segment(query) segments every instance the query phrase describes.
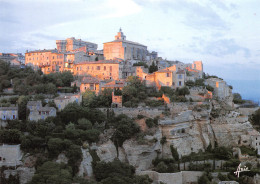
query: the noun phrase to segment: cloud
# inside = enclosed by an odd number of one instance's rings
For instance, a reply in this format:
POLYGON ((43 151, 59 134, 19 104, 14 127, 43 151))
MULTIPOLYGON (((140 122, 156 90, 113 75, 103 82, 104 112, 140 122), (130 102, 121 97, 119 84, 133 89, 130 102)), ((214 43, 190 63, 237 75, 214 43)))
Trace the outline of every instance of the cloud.
MULTIPOLYGON (((186 26, 191 27, 197 29, 228 29, 228 25, 226 22, 212 6, 211 7, 209 3, 200 3, 195 1, 181 0, 173 0, 175 1, 165 0, 161 1, 157 0, 133 0, 141 6, 145 6, 148 7, 155 9, 159 9, 165 13, 169 14, 169 16, 173 15, 177 16, 181 16, 182 14, 183 19, 182 24, 183 22, 186 26)), ((214 5, 222 9, 228 9, 230 8, 223 3, 219 2, 215 2, 214 5)))
POLYGON ((251 53, 249 49, 245 47, 243 47, 237 44, 234 39, 224 39, 226 38, 217 39, 205 40, 198 37, 193 37, 192 44, 190 44, 188 50, 192 50, 194 52, 198 52, 202 54, 212 55, 213 56, 220 57, 224 57, 230 55, 236 55, 242 52, 242 54, 244 57, 245 58, 249 58, 251 57, 251 53))
POLYGON ((124 0, 122 4, 122 1, 114 0, 106 0, 102 6, 103 7, 103 11, 106 10, 105 13, 100 16, 102 18, 117 18, 126 16, 138 13, 142 10, 142 7, 133 1, 131 0, 124 0), (107 11, 108 10, 110 11, 107 11))

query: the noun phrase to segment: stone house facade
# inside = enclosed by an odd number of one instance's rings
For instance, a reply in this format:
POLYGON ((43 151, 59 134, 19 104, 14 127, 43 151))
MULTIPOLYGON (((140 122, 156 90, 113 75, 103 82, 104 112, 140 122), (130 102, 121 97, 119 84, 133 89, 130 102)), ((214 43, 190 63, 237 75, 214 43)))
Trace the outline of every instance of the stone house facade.
POLYGON ((107 89, 111 89, 116 90, 114 89, 122 90, 124 86, 125 87, 127 85, 126 81, 124 79, 122 80, 116 80, 106 83, 102 85, 101 86, 101 90, 107 89))
POLYGON ((41 50, 37 50, 28 52, 28 50, 25 54, 25 64, 34 68, 35 69, 41 69, 44 74, 48 74, 54 72, 71 71, 73 74, 74 64, 77 63, 84 61, 90 61, 95 58, 94 56, 97 51, 97 44, 96 44, 89 42, 82 41, 81 39, 77 39, 73 38, 69 38, 65 40, 58 40, 56 41, 57 47, 57 49, 41 50), (89 53, 91 53, 91 57, 90 55, 89 53))
POLYGON ((65 39, 67 40, 56 40, 57 50, 60 52, 66 52, 74 50, 81 48, 86 48, 86 51, 96 51, 98 46, 97 44, 89 42, 84 41, 80 39, 76 39, 73 37, 69 38, 65 39))
POLYGON ((2 144, 4 145, 0 145, 0 167, 3 166, 16 166, 22 164, 21 160, 22 158, 22 154, 20 149, 20 145, 10 145, 2 144))
POLYGON ((94 94, 99 94, 100 90, 100 80, 97 78, 90 76, 85 76, 87 77, 83 77, 83 78, 80 85, 80 92, 83 93, 87 90, 91 90, 92 91, 96 93, 94 94))
POLYGON ((210 78, 206 80, 206 85, 209 85, 213 87, 214 89, 213 93, 219 98, 222 99, 224 99, 231 96, 229 95, 232 94, 232 88, 231 90, 229 86, 228 86, 226 82, 221 79, 217 78, 210 78))
POLYGON ((103 60, 105 61, 89 62, 84 62, 78 63, 74 65, 74 75, 90 75, 94 77, 98 78, 102 80, 108 79, 117 80, 122 79, 122 76, 123 64, 120 62, 112 60, 103 60))
POLYGON ((58 111, 60 111, 64 109, 69 103, 73 103, 75 102, 79 104, 81 104, 82 100, 82 96, 79 92, 79 94, 70 94, 64 95, 57 97, 54 99, 54 103, 55 103, 58 109, 58 111))
POLYGON ((24 64, 25 56, 20 53, 0 53, 0 59, 8 63, 10 63, 11 66, 15 66, 20 67, 22 63, 23 64, 24 64))
POLYGON ((29 101, 27 104, 27 110, 28 108, 30 112, 28 118, 31 121, 37 121, 41 119, 44 120, 49 117, 55 117, 56 115, 56 109, 53 107, 49 107, 47 106, 43 107, 41 101, 29 101))
POLYGON ((125 60, 146 60, 146 55, 148 51, 147 50, 147 46, 140 44, 139 43, 126 40, 126 36, 125 36, 120 27, 120 29, 116 36, 114 41, 104 43, 103 46, 104 49, 103 50, 105 59, 108 60, 112 60, 116 58, 119 58, 125 60))
POLYGON ((120 108, 122 107, 122 96, 116 95, 115 96, 114 92, 112 92, 112 102, 111 106, 113 107, 120 108))
POLYGON ((3 120, 13 120, 18 119, 18 107, 16 106, 12 106, 8 107, 0 107, 0 119, 3 120))

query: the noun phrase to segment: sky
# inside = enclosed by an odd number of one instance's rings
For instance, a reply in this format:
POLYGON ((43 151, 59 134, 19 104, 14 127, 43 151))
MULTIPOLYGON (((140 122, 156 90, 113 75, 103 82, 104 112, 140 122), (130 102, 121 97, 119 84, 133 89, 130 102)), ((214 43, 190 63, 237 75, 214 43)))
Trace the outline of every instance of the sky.
POLYGON ((204 65, 204 71, 212 75, 217 75, 233 85, 235 92, 245 91, 241 93, 245 98, 260 99, 260 0, 225 0, 11 0, 0 0, 0 52, 20 52, 24 53, 26 50, 47 49, 51 49, 56 47, 55 40, 71 37, 80 38, 85 41, 93 42, 98 44, 98 49, 102 49, 104 42, 112 41, 121 26, 127 40, 138 42, 147 46, 149 51, 157 51, 160 56, 169 60, 177 60, 187 63, 197 60, 202 60, 204 65))

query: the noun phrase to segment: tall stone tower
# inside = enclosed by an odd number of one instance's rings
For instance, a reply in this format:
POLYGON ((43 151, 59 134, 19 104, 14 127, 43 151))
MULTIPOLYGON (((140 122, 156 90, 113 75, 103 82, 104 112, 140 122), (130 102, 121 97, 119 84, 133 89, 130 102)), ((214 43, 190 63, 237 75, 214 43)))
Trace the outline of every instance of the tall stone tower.
POLYGON ((115 40, 126 40, 126 37, 123 33, 121 28, 120 27, 119 31, 115 37, 115 40))

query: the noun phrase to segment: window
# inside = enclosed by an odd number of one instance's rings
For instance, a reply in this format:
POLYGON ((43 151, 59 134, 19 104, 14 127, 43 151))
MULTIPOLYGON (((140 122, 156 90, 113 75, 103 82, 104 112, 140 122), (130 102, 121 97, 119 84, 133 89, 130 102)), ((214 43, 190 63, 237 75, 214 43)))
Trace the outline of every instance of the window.
POLYGON ((16 117, 17 116, 13 115, 13 119, 16 119, 16 117))
POLYGON ((170 77, 170 73, 166 73, 166 77, 170 77))
POLYGON ((94 90, 94 84, 90 84, 90 89, 93 90, 94 90))
POLYGON ((182 82, 180 80, 179 82, 179 86, 182 86, 182 82))
POLYGON ((216 86, 218 89, 219 85, 219 82, 216 82, 216 86))
POLYGON ((106 70, 106 66, 104 66, 104 72, 106 70))
POLYGON ((97 65, 96 70, 100 70, 100 66, 98 66, 97 65))
POLYGON ((182 75, 180 73, 178 76, 178 79, 182 79, 182 75))
POLYGON ((112 71, 112 66, 110 66, 110 71, 112 71))

